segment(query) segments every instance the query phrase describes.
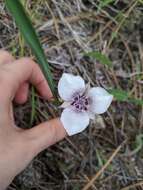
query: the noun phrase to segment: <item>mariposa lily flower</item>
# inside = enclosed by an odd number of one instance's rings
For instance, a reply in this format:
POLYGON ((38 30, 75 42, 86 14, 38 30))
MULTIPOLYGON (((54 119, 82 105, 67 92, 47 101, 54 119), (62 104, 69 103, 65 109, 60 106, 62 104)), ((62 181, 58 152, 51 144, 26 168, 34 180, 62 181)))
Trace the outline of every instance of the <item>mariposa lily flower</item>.
POLYGON ((105 112, 106 112, 112 101, 113 97, 112 95, 107 92, 104 88, 98 87, 90 88, 89 85, 85 85, 85 83, 83 79, 79 76, 75 76, 71 74, 64 73, 59 81, 58 86, 58 91, 61 98, 65 102, 60 106, 64 109, 61 115, 61 121, 68 135, 73 135, 78 133, 82 131, 88 126, 89 122, 89 120, 94 118, 96 114, 101 114, 105 112))

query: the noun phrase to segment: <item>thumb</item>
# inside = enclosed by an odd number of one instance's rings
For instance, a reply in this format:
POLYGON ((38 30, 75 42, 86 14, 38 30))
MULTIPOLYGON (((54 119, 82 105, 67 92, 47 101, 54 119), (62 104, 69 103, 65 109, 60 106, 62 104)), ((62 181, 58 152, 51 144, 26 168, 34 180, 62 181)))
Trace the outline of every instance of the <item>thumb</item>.
POLYGON ((50 146, 61 140, 67 135, 65 130, 59 118, 56 118, 40 124, 31 129, 25 131, 26 135, 30 140, 32 144, 32 146, 34 150, 35 154, 37 154, 41 151, 50 146))

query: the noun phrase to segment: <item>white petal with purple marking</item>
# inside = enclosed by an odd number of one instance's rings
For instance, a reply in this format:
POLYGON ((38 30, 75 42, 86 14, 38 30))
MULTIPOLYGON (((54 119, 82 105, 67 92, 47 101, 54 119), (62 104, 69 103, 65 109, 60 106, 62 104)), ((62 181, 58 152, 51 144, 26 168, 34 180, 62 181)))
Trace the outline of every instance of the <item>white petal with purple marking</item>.
POLYGON ((113 96, 107 92, 104 88, 98 87, 93 87, 95 88, 91 88, 89 91, 88 95, 91 100, 91 106, 90 110, 94 113, 97 114, 101 114, 105 112, 106 112, 110 105, 113 99, 113 96))
POLYGON ((61 98, 65 101, 69 101, 71 100, 73 95, 77 92, 82 91, 85 89, 85 83, 83 79, 79 76, 75 76, 71 74, 64 73, 59 81, 58 86, 58 91, 61 98))
POLYGON ((74 111, 71 107, 64 109, 61 116, 61 121, 63 125, 69 136, 79 133, 82 131, 88 126, 89 122, 89 117, 87 113, 85 112, 80 112, 78 113, 74 111))

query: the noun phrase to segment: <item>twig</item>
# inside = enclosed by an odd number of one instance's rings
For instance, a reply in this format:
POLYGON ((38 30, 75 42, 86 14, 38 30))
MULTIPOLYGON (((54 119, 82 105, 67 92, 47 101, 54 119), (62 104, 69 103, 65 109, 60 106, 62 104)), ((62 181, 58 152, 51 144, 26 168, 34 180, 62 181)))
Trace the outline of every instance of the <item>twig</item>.
MULTIPOLYGON (((131 3, 129 8, 127 12, 126 12, 124 17, 121 21, 117 26, 115 29, 114 33, 118 33, 118 32, 123 24, 130 14, 137 4, 139 2, 136 0, 132 3, 131 3)), ((112 35, 108 43, 107 48, 108 50, 114 38, 113 35, 112 35)))
POLYGON ((109 165, 120 150, 121 149, 123 144, 122 144, 119 146, 118 147, 113 153, 106 163, 105 162, 105 166, 104 164, 103 166, 93 177, 90 181, 90 182, 86 184, 84 188, 81 190, 88 190, 94 183, 96 179, 97 181, 97 179, 104 171, 109 165))
MULTIPOLYGON (((97 15, 93 12, 83 12, 78 14, 77 15, 65 17, 65 20, 69 23, 76 22, 82 19, 89 19, 94 20, 94 16, 97 20, 97 23, 99 19, 97 15)), ((50 27, 54 25, 54 22, 58 23, 56 24, 61 24, 62 22, 62 20, 58 18, 53 18, 55 19, 51 19, 38 28, 38 31, 43 30, 48 27, 50 27)))

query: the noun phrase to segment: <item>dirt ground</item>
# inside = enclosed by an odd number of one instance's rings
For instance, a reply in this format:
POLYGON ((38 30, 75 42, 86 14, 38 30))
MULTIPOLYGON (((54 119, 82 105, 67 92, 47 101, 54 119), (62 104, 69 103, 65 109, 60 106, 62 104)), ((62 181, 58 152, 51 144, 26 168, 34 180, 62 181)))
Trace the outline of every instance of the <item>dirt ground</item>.
MULTIPOLYGON (((101 86, 107 89, 112 88, 122 89, 130 94, 135 98, 143 99, 143 79, 142 75, 143 71, 143 0, 116 0, 106 5, 108 1, 90 0, 23 0, 24 5, 30 16, 40 38, 56 82, 57 82, 63 72, 67 72, 80 75, 84 78, 86 82, 90 82, 91 86, 101 86), (101 51, 112 60, 113 67, 109 68, 92 58, 85 56, 85 53, 91 51, 101 51)), ((89 189, 96 190, 143 190, 143 151, 142 147, 143 143, 143 107, 127 101, 120 102, 115 99, 110 108, 105 114, 98 116, 90 122, 90 126, 82 133, 66 139, 47 149, 39 154, 20 175, 16 177, 7 190, 85 190, 89 189)), ((29 93, 29 100, 26 104, 21 106, 15 105, 15 116, 16 122, 19 127, 27 128, 31 127, 56 115, 60 114, 60 110, 42 99, 40 96, 35 94, 35 101, 33 107, 32 93, 29 93), (34 118, 32 113, 35 107, 34 118)), ((20 33, 10 15, 6 9, 2 0, 0 2, 0 47, 10 51, 15 57, 29 56, 33 56, 30 49, 25 43, 20 33)))

